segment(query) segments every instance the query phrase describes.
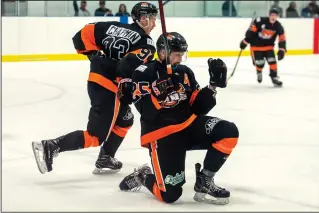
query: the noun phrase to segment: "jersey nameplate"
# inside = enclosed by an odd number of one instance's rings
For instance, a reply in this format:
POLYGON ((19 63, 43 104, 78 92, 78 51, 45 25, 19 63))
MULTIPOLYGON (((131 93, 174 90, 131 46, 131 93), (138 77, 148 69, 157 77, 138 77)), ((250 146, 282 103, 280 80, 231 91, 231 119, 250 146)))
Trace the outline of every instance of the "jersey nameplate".
POLYGON ((119 37, 128 39, 133 44, 134 44, 140 40, 141 38, 140 34, 139 34, 136 32, 129 29, 124 28, 111 25, 107 31, 106 33, 107 35, 119 37))

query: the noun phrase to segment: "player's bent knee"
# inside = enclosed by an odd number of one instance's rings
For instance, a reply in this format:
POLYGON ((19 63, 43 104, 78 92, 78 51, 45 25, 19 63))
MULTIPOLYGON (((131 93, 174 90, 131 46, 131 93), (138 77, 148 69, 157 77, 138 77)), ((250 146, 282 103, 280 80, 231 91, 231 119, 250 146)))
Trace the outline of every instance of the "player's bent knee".
POLYGON ((228 122, 229 134, 232 138, 233 137, 238 138, 239 136, 239 132, 238 128, 234 123, 230 122, 228 122))
POLYGON ((181 197, 183 189, 181 188, 183 187, 175 187, 171 189, 169 189, 165 192, 160 193, 162 194, 161 197, 163 202, 168 203, 173 203, 175 202, 181 197))
POLYGON ((237 145, 239 135, 239 131, 237 127, 234 123, 227 121, 222 121, 218 123, 218 127, 216 124, 216 133, 219 134, 218 140, 213 143, 212 146, 217 150, 225 154, 229 155, 237 145))
POLYGON ((234 123, 225 120, 221 120, 221 121, 217 123, 214 129, 214 134, 218 136, 217 137, 221 139, 224 138, 238 138, 239 136, 239 131, 237 127, 234 123))

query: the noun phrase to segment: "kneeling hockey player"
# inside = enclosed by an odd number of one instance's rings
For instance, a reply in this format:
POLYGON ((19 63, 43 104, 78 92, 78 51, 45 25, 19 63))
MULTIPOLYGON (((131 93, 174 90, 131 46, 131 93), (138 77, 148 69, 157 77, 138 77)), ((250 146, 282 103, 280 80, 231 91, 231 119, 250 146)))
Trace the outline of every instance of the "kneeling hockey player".
POLYGON ((234 123, 215 117, 205 116, 216 104, 216 87, 226 88, 227 67, 221 59, 209 59, 208 62, 210 78, 209 85, 200 89, 193 72, 189 67, 180 64, 184 55, 187 51, 188 45, 183 36, 175 32, 167 34, 169 58, 172 66, 172 74, 167 74, 166 68, 164 44, 165 40, 162 34, 156 43, 159 59, 145 64, 138 67, 133 74, 133 97, 134 103, 141 116, 141 145, 149 149, 153 170, 147 165, 142 166, 123 179, 119 186, 122 191, 137 190, 144 186, 159 200, 169 204, 178 200, 182 194, 182 187, 185 182, 185 164, 186 152, 192 150, 207 150, 202 171, 198 162, 195 166, 196 170, 196 182, 194 187, 195 193, 194 199, 199 202, 218 204, 225 204, 229 203, 230 192, 216 185, 214 181, 214 176, 223 165, 236 146, 239 135, 238 129, 234 123))

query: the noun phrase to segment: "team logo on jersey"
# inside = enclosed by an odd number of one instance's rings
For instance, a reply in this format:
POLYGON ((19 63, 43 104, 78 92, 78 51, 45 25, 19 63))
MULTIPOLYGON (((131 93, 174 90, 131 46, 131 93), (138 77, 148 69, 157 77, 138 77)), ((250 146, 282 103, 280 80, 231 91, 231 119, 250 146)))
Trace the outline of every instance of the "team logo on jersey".
POLYGON ((185 88, 180 82, 179 84, 179 88, 178 90, 173 92, 169 94, 168 95, 165 101, 161 102, 161 106, 164 108, 170 108, 174 107, 180 103, 182 101, 187 99, 187 96, 185 92, 185 88))
POLYGON ((168 174, 165 178, 165 184, 170 184, 174 186, 184 181, 185 177, 185 172, 183 171, 182 170, 180 174, 178 173, 177 172, 175 176, 169 175, 168 174))
POLYGON ((274 31, 267 29, 262 29, 261 33, 260 31, 259 33, 259 37, 261 37, 263 39, 270 39, 275 35, 276 31, 274 31))
POLYGON ((212 118, 206 121, 205 125, 206 133, 206 134, 210 134, 215 126, 220 120, 221 122, 221 119, 219 118, 216 117, 212 118))

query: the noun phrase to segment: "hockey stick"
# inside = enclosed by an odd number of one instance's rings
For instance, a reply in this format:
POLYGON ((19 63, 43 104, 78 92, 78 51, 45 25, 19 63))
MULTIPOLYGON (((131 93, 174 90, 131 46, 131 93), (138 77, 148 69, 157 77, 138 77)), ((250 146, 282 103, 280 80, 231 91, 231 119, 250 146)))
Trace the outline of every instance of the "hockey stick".
POLYGON ((233 76, 236 70, 237 66, 238 63, 241 56, 243 50, 241 49, 237 58, 235 65, 231 74, 227 79, 227 81, 233 76))
POLYGON ((165 21, 164 11, 163 6, 163 2, 162 0, 158 0, 160 13, 160 17, 162 29, 162 33, 164 36, 164 45, 166 56, 166 64, 167 74, 170 75, 172 74, 172 70, 171 65, 169 59, 169 53, 168 48, 167 35, 165 21))
MULTIPOLYGON (((232 75, 233 76, 235 72, 240 58, 243 50, 241 49, 238 56, 234 67, 232 72, 228 78, 227 76, 227 82, 231 77, 232 79, 232 75)), ((255 10, 251 21, 249 27, 250 27, 256 17, 256 12, 255 10)))

